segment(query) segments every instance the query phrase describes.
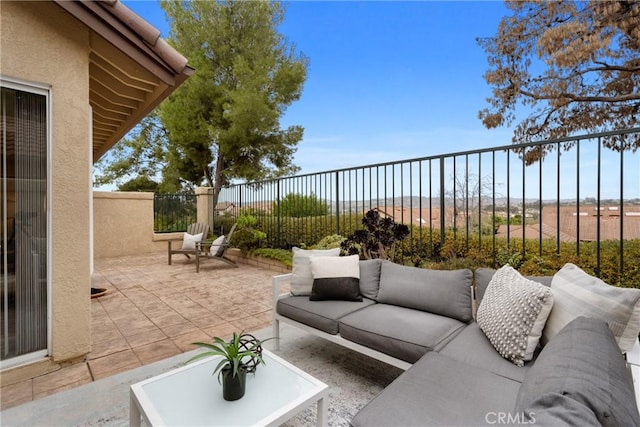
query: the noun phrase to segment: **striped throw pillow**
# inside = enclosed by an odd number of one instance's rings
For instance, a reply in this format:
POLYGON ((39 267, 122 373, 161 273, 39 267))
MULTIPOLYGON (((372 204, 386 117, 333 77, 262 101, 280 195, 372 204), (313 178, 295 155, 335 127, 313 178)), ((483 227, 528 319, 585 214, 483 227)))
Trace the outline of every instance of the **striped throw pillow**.
POLYGON ((554 297, 554 304, 543 332, 542 343, 546 344, 566 325, 579 316, 595 318, 605 321, 613 333, 622 352, 630 351, 638 337, 640 330, 640 289, 620 288, 608 285, 600 279, 588 274, 574 264, 568 263, 555 274, 552 280, 551 287, 554 297))

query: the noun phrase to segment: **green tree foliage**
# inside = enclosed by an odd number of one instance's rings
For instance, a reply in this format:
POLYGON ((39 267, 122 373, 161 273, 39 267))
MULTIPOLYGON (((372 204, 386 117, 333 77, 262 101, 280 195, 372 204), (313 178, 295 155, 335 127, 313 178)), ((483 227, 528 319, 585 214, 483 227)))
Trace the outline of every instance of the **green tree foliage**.
POLYGON ((294 217, 299 218, 306 217, 327 215, 329 212, 329 208, 326 202, 320 199, 314 194, 306 195, 291 193, 285 196, 279 203, 273 202, 272 210, 275 214, 279 213, 281 216, 288 217, 294 217))
POLYGON ((170 182, 177 186, 205 184, 214 188, 214 203, 222 186, 235 179, 258 180, 291 174, 299 169, 291 163, 297 144, 303 137, 301 125, 280 129, 280 118, 289 105, 301 97, 308 61, 276 30, 285 17, 281 3, 264 1, 188 1, 170 0, 161 3, 171 24, 170 42, 189 59, 189 65, 195 68, 195 73, 158 108, 155 117, 143 122, 134 138, 125 141, 121 156, 110 164, 109 169, 119 170, 119 174, 107 173, 103 181, 134 172, 138 168, 159 168, 163 175, 163 186, 170 182))
POLYGON ((158 183, 149 178, 145 176, 138 176, 118 186, 118 191, 133 192, 158 192, 160 187, 158 183))
MULTIPOLYGON (((490 67, 484 77, 493 90, 492 96, 488 99, 489 107, 479 111, 479 117, 487 128, 511 125, 516 119, 516 111, 521 104, 533 112, 515 126, 513 143, 560 138, 580 132, 594 132, 635 127, 640 123, 640 18, 640 2, 591 0, 582 2, 566 1, 510 1, 506 3, 513 15, 502 18, 496 36, 477 40, 487 54, 490 67)), ((603 140, 604 145, 615 150, 640 148, 640 139, 636 136, 622 140, 613 137, 603 140)), ((553 146, 530 149, 524 157, 530 163, 545 155, 553 146)), ((562 148, 570 149, 570 143, 562 148)))

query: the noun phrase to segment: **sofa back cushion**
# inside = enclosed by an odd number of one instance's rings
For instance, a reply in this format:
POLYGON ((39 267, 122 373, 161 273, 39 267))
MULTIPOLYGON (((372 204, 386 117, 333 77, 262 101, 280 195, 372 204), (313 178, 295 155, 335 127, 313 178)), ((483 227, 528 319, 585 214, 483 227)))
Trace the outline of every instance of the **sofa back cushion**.
MULTIPOLYGON (((548 399, 550 395, 559 394, 570 398, 584 406, 586 411, 591 411, 603 426, 613 426, 640 425, 640 418, 636 404, 632 378, 612 333, 604 321, 592 318, 578 317, 565 326, 542 350, 533 366, 526 375, 518 394, 514 413, 529 413, 543 410, 545 406, 557 404, 557 399, 548 399)), ((581 407, 573 405, 574 410, 581 407)))
POLYGON ((293 253, 292 268, 292 274, 290 282, 290 290, 292 295, 310 295, 313 284, 313 278, 310 261, 310 257, 332 256, 336 257, 340 255, 340 248, 338 248, 327 250, 306 250, 295 247, 291 249, 293 253))
POLYGON ((381 269, 382 260, 378 259, 372 259, 370 260, 362 260, 359 262, 360 270, 360 294, 364 297, 371 299, 376 300, 378 295, 379 290, 381 269))
POLYGON ((468 323, 472 318, 472 305, 471 294, 472 272, 467 269, 449 271, 424 269, 399 265, 388 261, 383 261, 381 266, 380 287, 377 298, 378 302, 416 309, 453 318, 468 323))

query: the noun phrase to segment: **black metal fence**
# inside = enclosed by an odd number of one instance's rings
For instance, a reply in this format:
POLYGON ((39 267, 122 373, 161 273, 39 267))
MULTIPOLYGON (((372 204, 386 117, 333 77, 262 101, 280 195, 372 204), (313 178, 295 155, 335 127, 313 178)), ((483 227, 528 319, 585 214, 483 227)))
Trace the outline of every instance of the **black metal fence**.
POLYGON ((189 224, 196 222, 197 213, 196 206, 196 195, 192 193, 186 193, 164 194, 156 193, 154 196, 154 231, 158 233, 171 232, 186 231, 189 224))
POLYGON ((348 236, 357 228, 364 213, 371 209, 410 226, 411 234, 404 246, 407 263, 421 264, 430 261, 471 257, 495 266, 508 262, 540 272, 553 271, 560 262, 574 262, 617 284, 629 285, 630 278, 640 277, 639 262, 624 262, 631 257, 640 258, 640 153, 633 149, 633 144, 640 136, 640 128, 520 145, 509 145, 322 172, 230 186, 222 190, 217 204, 233 205, 235 211, 247 210, 259 218, 269 247, 289 248, 295 245, 313 245, 325 236, 333 234, 348 236))

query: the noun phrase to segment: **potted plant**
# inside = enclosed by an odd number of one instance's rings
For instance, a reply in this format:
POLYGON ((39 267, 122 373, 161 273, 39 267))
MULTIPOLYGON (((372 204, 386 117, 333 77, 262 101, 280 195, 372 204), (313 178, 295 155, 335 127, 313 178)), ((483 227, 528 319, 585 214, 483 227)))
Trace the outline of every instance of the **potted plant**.
POLYGON ((223 399, 231 401, 240 399, 245 394, 246 374, 255 371, 258 364, 264 364, 262 353, 262 342, 250 334, 238 333, 234 332, 230 341, 226 341, 219 337, 213 337, 212 343, 196 342, 192 344, 208 349, 209 350, 196 355, 187 361, 187 363, 206 357, 215 356, 221 356, 222 360, 217 364, 212 374, 218 373, 218 379, 223 387, 223 399))

